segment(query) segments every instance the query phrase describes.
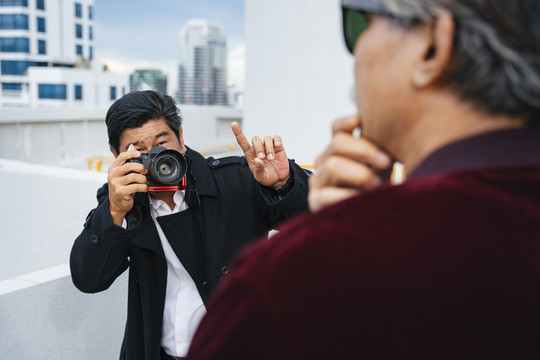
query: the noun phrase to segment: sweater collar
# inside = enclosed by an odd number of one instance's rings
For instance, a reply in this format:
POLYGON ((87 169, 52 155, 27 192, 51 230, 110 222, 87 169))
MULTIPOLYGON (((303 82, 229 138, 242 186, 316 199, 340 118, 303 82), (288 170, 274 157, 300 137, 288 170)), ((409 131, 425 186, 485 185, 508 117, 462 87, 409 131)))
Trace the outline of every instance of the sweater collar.
POLYGON ((408 175, 409 179, 442 173, 464 170, 484 168, 532 166, 540 166, 540 131, 525 128, 517 129, 502 130, 490 132, 462 139, 442 147, 430 154, 408 175))

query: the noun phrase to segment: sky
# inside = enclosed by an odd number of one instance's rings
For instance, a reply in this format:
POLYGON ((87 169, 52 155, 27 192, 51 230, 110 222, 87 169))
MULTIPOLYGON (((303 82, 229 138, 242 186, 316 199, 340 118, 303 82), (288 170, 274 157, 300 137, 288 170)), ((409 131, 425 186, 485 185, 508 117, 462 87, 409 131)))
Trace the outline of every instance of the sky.
POLYGON ((244 0, 94 0, 95 44, 94 56, 97 64, 108 64, 110 71, 129 74, 136 69, 160 69, 168 75, 168 86, 170 95, 177 88, 177 77, 179 32, 189 19, 203 18, 222 24, 227 39, 228 55, 228 83, 244 88, 245 49, 244 40, 244 0))

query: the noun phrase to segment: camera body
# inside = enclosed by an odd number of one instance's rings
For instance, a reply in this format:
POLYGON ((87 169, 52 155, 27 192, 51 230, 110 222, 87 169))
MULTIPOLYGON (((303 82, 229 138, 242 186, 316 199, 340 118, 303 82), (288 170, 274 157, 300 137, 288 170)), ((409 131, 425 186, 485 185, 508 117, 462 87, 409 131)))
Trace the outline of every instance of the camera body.
POLYGON ((184 190, 187 184, 186 180, 187 164, 184 155, 177 151, 172 149, 167 149, 161 146, 156 146, 146 153, 141 153, 140 158, 131 158, 125 162, 140 163, 146 168, 148 183, 148 190, 152 192, 155 191, 169 191, 184 190))

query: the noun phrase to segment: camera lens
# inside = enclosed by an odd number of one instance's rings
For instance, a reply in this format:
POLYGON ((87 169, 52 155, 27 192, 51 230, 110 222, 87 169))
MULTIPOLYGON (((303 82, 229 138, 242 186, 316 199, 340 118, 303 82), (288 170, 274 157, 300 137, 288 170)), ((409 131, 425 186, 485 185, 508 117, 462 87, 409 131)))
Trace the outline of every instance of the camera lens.
POLYGON ((174 165, 166 161, 163 161, 163 162, 159 164, 159 173, 164 176, 170 176, 174 171, 174 165))
POLYGON ((156 175, 157 180, 163 183, 168 183, 173 182, 177 175, 180 171, 181 166, 176 158, 166 154, 162 156, 157 155, 160 157, 156 159, 156 172, 155 177, 156 175))
MULTIPOLYGON (((158 146, 153 148, 148 152, 148 156, 150 159, 146 166, 148 173, 149 185, 150 187, 173 186, 177 186, 181 184, 186 173, 187 169, 187 164, 183 155, 179 151, 158 146)), ((151 190, 154 191, 162 191, 160 190, 151 190)))
POLYGON ((165 149, 156 155, 151 161, 149 165, 149 172, 150 178, 160 184, 167 185, 177 185, 182 181, 187 169, 187 165, 185 159, 179 152, 169 149, 165 149))

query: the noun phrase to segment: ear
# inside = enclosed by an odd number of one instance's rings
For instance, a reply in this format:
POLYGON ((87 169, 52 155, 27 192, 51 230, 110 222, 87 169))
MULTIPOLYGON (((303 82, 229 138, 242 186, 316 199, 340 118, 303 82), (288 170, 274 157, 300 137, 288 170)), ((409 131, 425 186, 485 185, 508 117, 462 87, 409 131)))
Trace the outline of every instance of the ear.
POLYGON ((442 76, 450 64, 453 47, 453 43, 455 28, 454 20, 452 15, 448 10, 445 9, 438 11, 435 22, 429 26, 425 34, 425 41, 423 45, 421 56, 413 69, 412 80, 415 87, 425 87, 434 83, 442 76))
POLYGON ((108 148, 110 149, 110 151, 114 156, 116 159, 118 156, 118 154, 114 151, 112 147, 108 148))
POLYGON ((180 146, 182 150, 182 153, 184 153, 188 150, 187 149, 184 144, 183 133, 183 129, 184 128, 180 127, 179 136, 179 140, 180 146))

